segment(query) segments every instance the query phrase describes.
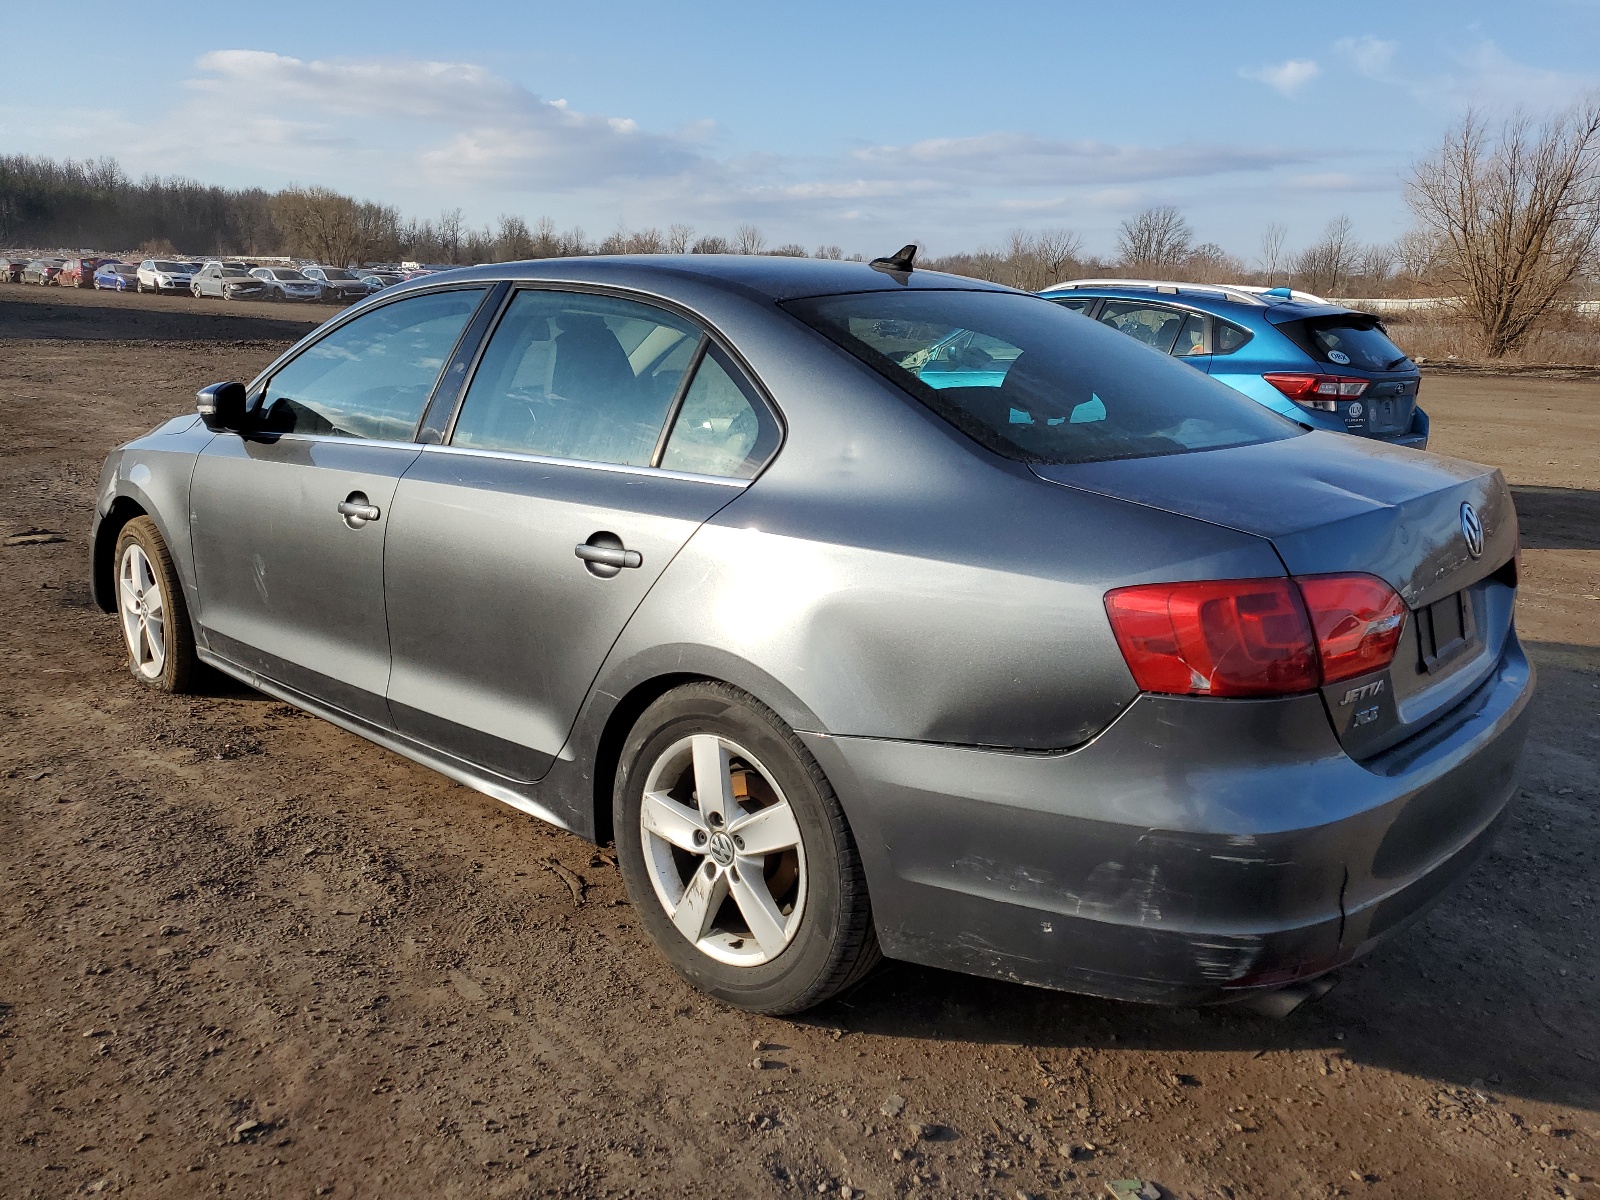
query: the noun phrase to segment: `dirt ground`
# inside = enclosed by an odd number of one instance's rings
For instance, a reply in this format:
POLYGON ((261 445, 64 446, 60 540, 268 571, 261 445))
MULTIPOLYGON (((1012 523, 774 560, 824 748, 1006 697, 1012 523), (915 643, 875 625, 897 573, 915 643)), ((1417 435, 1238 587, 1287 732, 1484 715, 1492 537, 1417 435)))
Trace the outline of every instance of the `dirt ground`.
POLYGON ((18 1198, 118 1192, 136 1196, 1103 1196, 1107 1180, 1140 1177, 1180 1197, 1600 1197, 1600 838, 1600 381, 1434 374, 1423 384, 1437 450, 1499 464, 1517 489, 1526 557, 1519 625, 1541 672, 1536 725, 1511 825, 1490 859, 1422 923, 1355 968, 1329 996, 1277 1022, 1234 1010, 1149 1010, 889 963, 850 996, 795 1021, 732 1012, 682 985, 653 950, 627 902, 610 855, 268 698, 224 683, 200 698, 152 696, 128 677, 114 620, 93 609, 85 580, 92 490, 106 450, 189 406, 196 385, 251 375, 324 310, 0 287, 0 533, 59 531, 0 549, 0 892, 0 1188, 18 1198))

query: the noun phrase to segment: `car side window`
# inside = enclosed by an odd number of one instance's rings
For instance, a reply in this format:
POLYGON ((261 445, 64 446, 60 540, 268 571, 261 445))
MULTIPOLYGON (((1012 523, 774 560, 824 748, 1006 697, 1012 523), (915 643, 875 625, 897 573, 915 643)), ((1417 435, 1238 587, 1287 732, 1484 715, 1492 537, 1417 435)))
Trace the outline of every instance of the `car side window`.
POLYGON ((516 293, 497 325, 468 389, 451 438, 452 445, 632 466, 650 466, 670 409, 701 342, 701 331, 687 320, 650 305, 614 297, 525 288, 516 293))
POLYGON ((1086 312, 1093 302, 1093 297, 1085 298, 1053 299, 1053 302, 1064 308, 1080 313, 1086 312))
POLYGON ((1243 347, 1254 336, 1250 331, 1226 321, 1218 319, 1215 323, 1214 341, 1215 341, 1214 353, 1221 355, 1229 354, 1243 347))
POLYGON ((425 294, 381 306, 335 329, 280 369, 268 383, 263 405, 265 426, 269 431, 382 440, 411 440, 438 377, 486 289, 472 288, 425 294))
POLYGON ((776 447, 780 430, 767 407, 717 347, 711 347, 703 358, 676 417, 659 465, 664 469, 713 476, 747 479, 753 477, 776 447))
POLYGON ((1183 321, 1183 314, 1173 309, 1136 301, 1109 300, 1097 319, 1164 353, 1171 352, 1183 321))
POLYGON ((1202 355, 1206 353, 1205 340, 1205 326, 1204 317, 1192 313, 1186 316, 1172 351, 1175 356, 1202 355))

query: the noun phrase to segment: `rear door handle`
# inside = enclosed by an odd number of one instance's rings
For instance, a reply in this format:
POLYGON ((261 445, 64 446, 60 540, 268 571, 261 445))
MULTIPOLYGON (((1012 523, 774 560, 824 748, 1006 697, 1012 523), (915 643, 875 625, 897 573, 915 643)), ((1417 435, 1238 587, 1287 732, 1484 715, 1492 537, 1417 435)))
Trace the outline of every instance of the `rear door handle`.
POLYGON ((642 556, 640 552, 619 547, 582 543, 575 546, 575 555, 586 562, 613 569, 628 568, 638 568, 642 566, 642 556))

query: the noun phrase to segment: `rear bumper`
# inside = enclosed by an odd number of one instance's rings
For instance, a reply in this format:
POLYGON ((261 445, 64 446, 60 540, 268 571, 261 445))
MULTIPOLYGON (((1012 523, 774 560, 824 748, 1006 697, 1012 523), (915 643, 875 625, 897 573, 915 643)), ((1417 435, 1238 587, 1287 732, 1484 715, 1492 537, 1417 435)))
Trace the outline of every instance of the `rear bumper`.
POLYGON ((1217 1002, 1314 976, 1362 954, 1427 910, 1489 847, 1515 786, 1533 683, 1531 667, 1513 638, 1494 675, 1458 707, 1417 738, 1362 764, 1343 754, 1315 695, 1279 701, 1223 701, 1142 696, 1091 744, 1064 754, 1022 754, 882 740, 803 735, 839 793, 863 851, 880 941, 888 956, 988 976, 1127 1000, 1177 1004, 1217 1002))

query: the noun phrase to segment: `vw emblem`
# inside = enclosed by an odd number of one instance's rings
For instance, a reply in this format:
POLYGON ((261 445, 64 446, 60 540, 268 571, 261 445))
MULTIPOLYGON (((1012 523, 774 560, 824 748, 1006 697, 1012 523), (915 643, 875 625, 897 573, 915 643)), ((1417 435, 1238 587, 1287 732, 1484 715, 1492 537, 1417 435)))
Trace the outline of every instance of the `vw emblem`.
POLYGON ((734 861, 735 853, 735 847, 731 838, 727 833, 719 831, 712 834, 709 840, 709 852, 712 859, 720 865, 726 867, 734 861))
POLYGON ((1461 505, 1460 514, 1461 527, 1467 550, 1473 559, 1481 557, 1484 546, 1484 532, 1481 520, 1474 507, 1467 501, 1461 505))

